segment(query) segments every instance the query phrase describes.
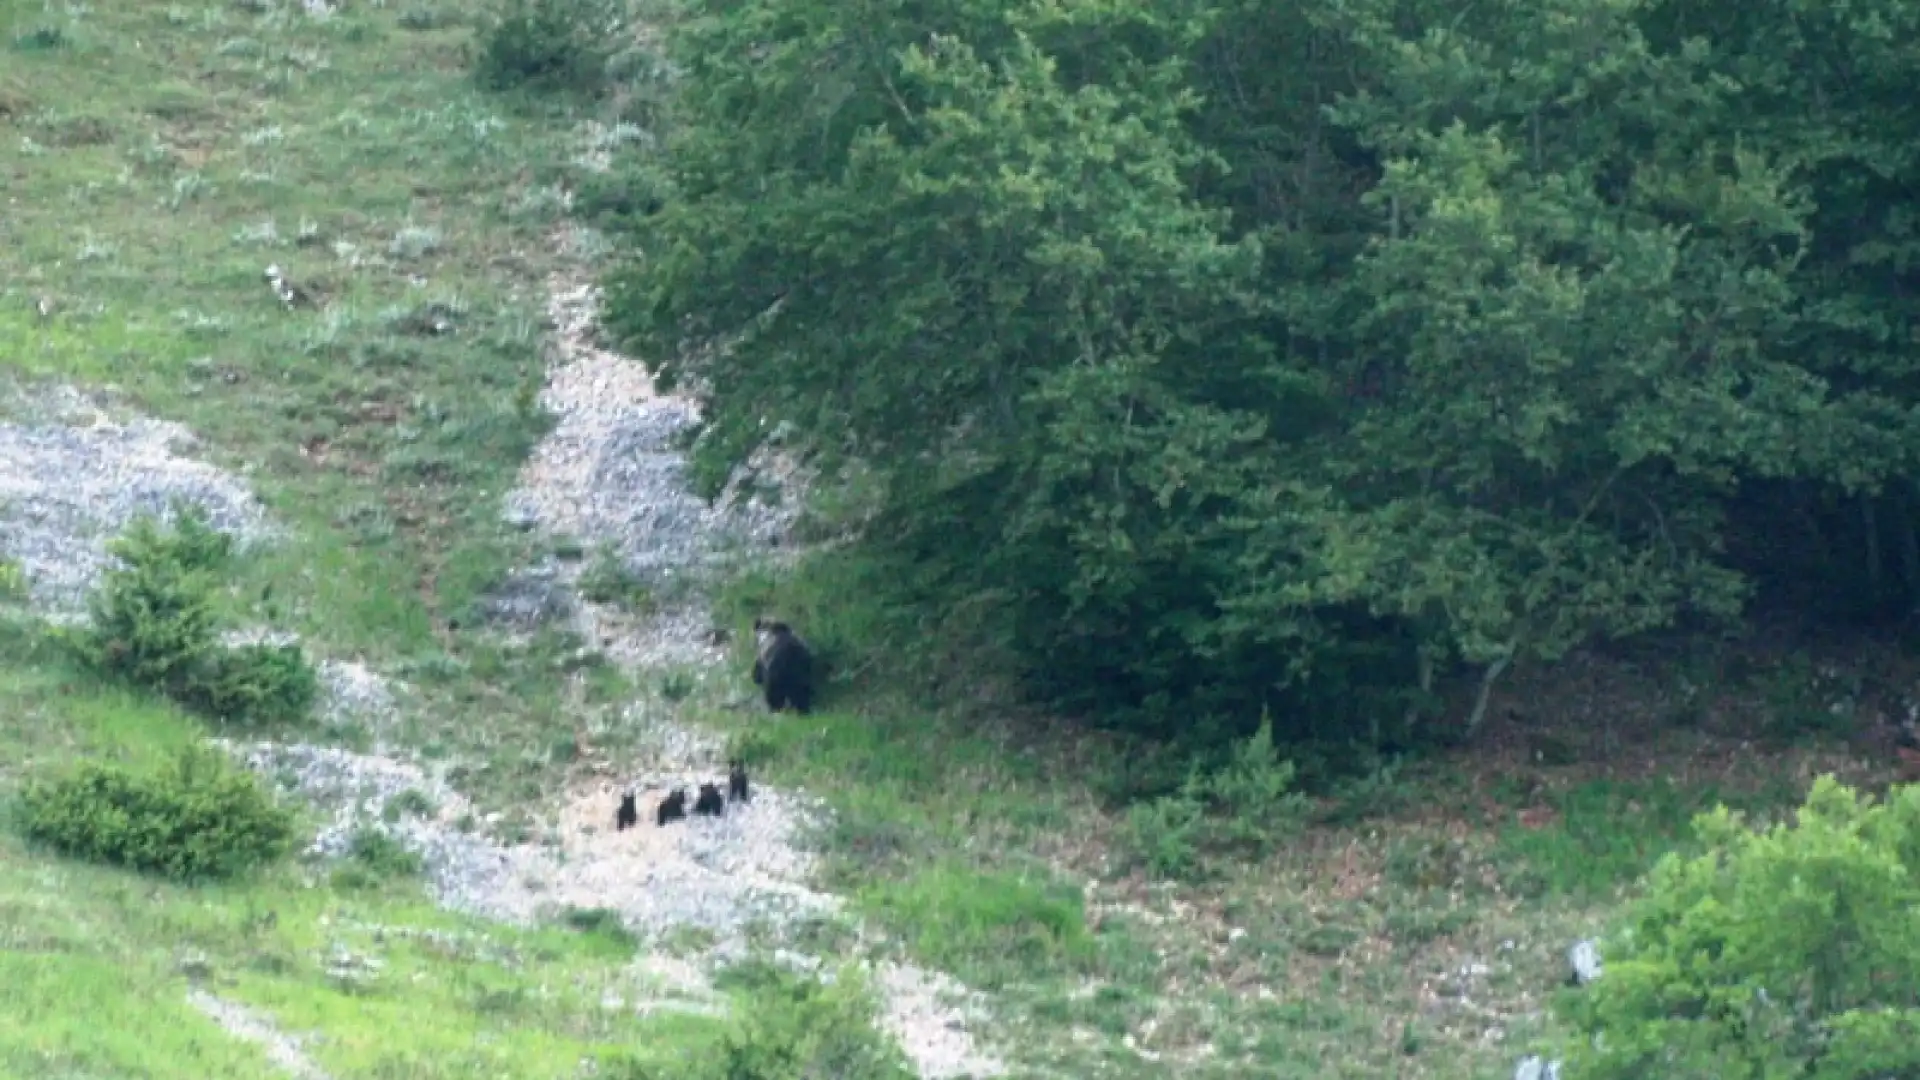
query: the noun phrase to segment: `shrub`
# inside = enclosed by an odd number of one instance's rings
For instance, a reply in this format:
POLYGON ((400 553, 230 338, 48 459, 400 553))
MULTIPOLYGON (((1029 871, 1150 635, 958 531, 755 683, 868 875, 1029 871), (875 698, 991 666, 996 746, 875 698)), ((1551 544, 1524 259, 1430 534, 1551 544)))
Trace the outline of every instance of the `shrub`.
POLYGON ((421 856, 405 847, 401 842, 390 834, 371 827, 364 827, 355 831, 350 838, 349 856, 374 872, 383 876, 409 876, 419 874, 425 866, 421 856))
POLYGON ((293 814, 275 802, 252 775, 238 769, 216 752, 196 747, 186 751, 167 768, 144 774, 118 765, 88 762, 67 775, 35 779, 21 794, 21 819, 25 836, 70 856, 185 880, 230 876, 285 855, 293 836, 293 814))
POLYGON ((202 658, 178 693, 182 703, 217 719, 259 722, 286 722, 306 716, 319 694, 318 674, 297 645, 254 643, 230 649, 215 650, 202 658))
POLYGON ((299 646, 255 643, 229 649, 219 642, 219 616, 215 605, 219 576, 231 560, 232 539, 210 526, 203 511, 185 504, 176 507, 174 524, 164 530, 153 517, 139 517, 108 548, 118 560, 89 601, 91 620, 86 629, 62 634, 85 665, 98 672, 157 692, 216 720, 240 722, 281 722, 299 719, 309 711, 319 692, 317 673, 299 646))
POLYGON ((1651 873, 1647 890, 1607 949, 1605 977, 1560 1006, 1582 1036, 1569 1050, 1566 1076, 1583 1080, 1653 1076, 1714 1080, 1726 1076, 1920 1076, 1920 1002, 1913 977, 1920 966, 1920 833, 1920 786, 1899 789, 1879 806, 1826 776, 1817 781, 1795 823, 1754 832, 1725 807, 1697 817, 1694 829, 1709 851, 1695 857, 1666 856, 1651 873))
POLYGON ((1130 806, 1122 836, 1136 863, 1160 878, 1186 879, 1198 871, 1201 858, 1200 847, 1205 811, 1201 801, 1183 793, 1160 797, 1130 806))
POLYGON ((185 683, 189 672, 217 647, 218 632, 212 575, 228 558, 227 538, 210 527, 200 510, 178 507, 173 528, 164 531, 153 517, 143 516, 133 521, 124 534, 110 542, 107 550, 120 561, 106 571, 102 584, 89 601, 91 620, 88 630, 71 638, 85 662, 98 670, 140 685, 171 691, 185 683))
POLYGON ((475 75, 483 86, 497 91, 523 86, 543 89, 597 92, 606 84, 608 62, 628 22, 622 0, 503 0, 485 27, 475 65, 475 75))
POLYGON ((1234 746, 1227 762, 1210 770, 1193 765, 1178 792, 1133 805, 1129 811, 1123 835, 1137 862, 1155 873, 1174 878, 1190 877, 1202 869, 1206 854, 1230 852, 1246 858, 1263 858, 1297 832, 1308 811, 1307 799, 1291 789, 1296 774, 1292 762, 1277 757, 1270 720, 1264 718, 1257 732, 1234 746))
POLYGON ((1256 732, 1233 747, 1229 760, 1208 777, 1204 790, 1210 801, 1212 841, 1219 846, 1232 848, 1256 858, 1266 856, 1297 833, 1309 806, 1304 796, 1290 790, 1296 778, 1293 762, 1280 758, 1274 743, 1271 720, 1264 716, 1256 732))

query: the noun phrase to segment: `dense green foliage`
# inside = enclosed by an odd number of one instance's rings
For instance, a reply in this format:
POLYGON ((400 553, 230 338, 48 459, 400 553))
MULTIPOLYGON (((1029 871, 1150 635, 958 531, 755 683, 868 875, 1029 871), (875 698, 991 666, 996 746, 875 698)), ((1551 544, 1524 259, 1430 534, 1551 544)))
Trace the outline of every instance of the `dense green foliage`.
POLYGON ((597 90, 605 84, 607 60, 613 55, 616 34, 626 26, 624 0, 503 0, 488 13, 488 24, 480 37, 474 65, 475 76, 482 85, 496 89, 528 87, 552 91, 597 90))
POLYGON ((142 773, 114 764, 84 762, 68 774, 36 779, 21 793, 21 822, 25 836, 71 856, 186 880, 229 876, 284 855, 292 841, 292 813, 277 804, 252 775, 232 765, 216 751, 195 748, 184 752, 169 768, 142 773))
POLYGON ((1246 733, 1272 704, 1283 735, 1403 742, 1436 677, 1460 668, 1493 679, 1509 664, 1692 619, 1737 617, 1758 583, 1856 615, 1905 614, 1920 595, 1914 456, 1913 208, 1920 120, 1902 95, 1920 73, 1920 8, 1889 0, 1841 8, 1597 0, 1491 5, 1134 0, 1095 5, 694 0, 667 38, 683 87, 663 155, 633 165, 633 184, 659 212, 625 217, 635 254, 611 283, 610 322, 629 345, 707 405, 695 466, 710 487, 776 433, 836 477, 861 480, 860 538, 919 627, 963 632, 1019 660, 1032 692, 1145 729, 1246 733))
POLYGON ((91 622, 83 629, 64 634, 82 661, 100 673, 160 692, 214 719, 253 723, 296 721, 308 715, 320 689, 315 669, 298 645, 256 642, 230 647, 221 642, 217 600, 221 573, 232 556, 232 538, 209 525, 202 510, 183 504, 165 529, 149 516, 137 519, 108 547, 119 563, 107 570, 102 585, 90 599, 91 622))
POLYGON ((1581 1037, 1571 1046, 1569 1078, 1778 1076, 1845 1077, 1912 1075, 1920 1065, 1920 930, 1920 785, 1900 789, 1877 806, 1827 777, 1817 781, 1796 823, 1753 832, 1725 809, 1701 817, 1695 826, 1712 853, 1690 858, 1670 855, 1657 867, 1607 958, 1605 977, 1566 1004, 1581 1037))

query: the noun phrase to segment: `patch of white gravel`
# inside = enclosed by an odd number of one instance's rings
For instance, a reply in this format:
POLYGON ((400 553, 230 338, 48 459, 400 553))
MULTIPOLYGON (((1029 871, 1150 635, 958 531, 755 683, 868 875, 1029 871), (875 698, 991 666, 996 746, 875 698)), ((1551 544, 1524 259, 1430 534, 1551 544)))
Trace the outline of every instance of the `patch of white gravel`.
MULTIPOLYGON (((540 402, 558 419, 556 429, 535 449, 504 505, 510 522, 613 552, 624 568, 649 588, 657 604, 643 620, 612 607, 575 600, 568 604, 575 628, 617 662, 635 668, 716 664, 725 652, 709 642, 710 617, 703 584, 708 575, 731 559, 769 553, 791 523, 795 509, 758 500, 719 500, 711 506, 688 490, 684 458, 674 440, 699 420, 697 406, 685 398, 657 394, 642 364, 596 344, 597 289, 589 282, 557 275, 549 282, 554 361, 540 402)), ((529 572, 571 586, 592 558, 534 568, 529 572)))
POLYGON ((197 438, 182 425, 110 410, 104 398, 64 388, 17 396, 8 403, 8 412, 23 419, 0 424, 0 554, 22 566, 33 602, 56 617, 84 611, 86 597, 110 561, 105 544, 142 513, 170 519, 175 499, 204 507, 212 525, 233 535, 242 546, 269 538, 273 531, 263 506, 240 478, 189 456, 197 446, 197 438))
POLYGON ((422 857, 430 889, 440 904, 453 909, 523 925, 553 919, 569 908, 614 910, 634 932, 648 937, 696 927, 736 945, 756 919, 784 923, 804 916, 829 916, 838 909, 834 898, 808 890, 803 883, 810 866, 793 833, 805 826, 812 811, 805 798, 762 787, 748 804, 732 806, 723 818, 691 818, 662 829, 647 819, 637 829, 615 831, 614 814, 620 789, 634 784, 650 810, 672 785, 693 789, 712 772, 699 770, 657 771, 587 787, 560 809, 553 833, 542 841, 508 846, 487 838, 472 805, 437 774, 391 757, 305 744, 217 742, 288 792, 320 809, 323 822, 305 854, 323 858, 344 857, 359 829, 382 831, 422 857))
MULTIPOLYGON (((755 924, 781 926, 842 915, 841 901, 808 885, 813 863, 800 838, 824 810, 803 793, 755 783, 749 803, 731 804, 720 818, 692 817, 660 828, 653 820, 653 808, 673 786, 695 792, 699 783, 724 779, 710 741, 685 730, 660 727, 653 718, 651 766, 625 775, 603 777, 576 785, 541 840, 504 845, 486 837, 474 807, 436 772, 390 757, 301 744, 217 742, 241 760, 320 811, 323 821, 306 853, 309 857, 344 858, 361 828, 383 832, 422 857, 429 891, 447 908, 523 926, 550 921, 570 909, 607 909, 644 940, 656 942, 677 931, 699 929, 714 937, 705 963, 718 966, 748 957, 748 933, 755 924), (639 827, 617 831, 613 816, 622 790, 635 790, 643 813, 639 827)), ((1002 1076, 1006 1066, 979 1047, 969 1030, 986 1020, 985 999, 946 976, 903 963, 862 961, 883 1004, 881 1022, 926 1080, 1002 1076)), ((636 960, 636 973, 671 984, 680 997, 703 998, 710 994, 704 970, 655 953, 636 960)), ((609 1004, 641 1011, 690 1007, 682 1000, 645 999, 609 1004)), ((782 949, 776 958, 802 971, 821 971, 822 960, 782 949)))
POLYGON ((320 710, 322 721, 329 726, 338 728, 353 723, 366 723, 378 731, 399 711, 400 703, 397 691, 405 690, 359 661, 329 660, 318 663, 318 676, 322 691, 320 710))
POLYGON ((990 1020, 985 997, 946 975, 912 965, 888 962, 874 966, 874 982, 885 1005, 881 1019, 883 1027, 896 1039, 925 1080, 956 1080, 960 1078, 1004 1075, 1006 1064, 982 1052, 967 1028, 990 1020))
POLYGON ((273 1065, 299 1080, 329 1080, 328 1075, 305 1054, 301 1040, 280 1031, 268 1020, 243 1005, 222 999, 202 989, 194 988, 188 992, 188 1002, 234 1037, 259 1045, 273 1065))
MULTIPOLYGON (((800 500, 721 500, 711 508, 687 490, 684 458, 672 440, 698 417, 693 401, 657 393, 642 364, 596 344, 597 291, 576 277, 556 276, 550 283, 555 360, 541 401, 558 418, 557 428, 532 455, 506 505, 509 521, 615 551, 625 566, 655 588, 662 609, 638 620, 571 596, 546 608, 568 613, 576 629, 622 666, 641 670, 672 664, 696 667, 704 683, 727 657, 707 640, 706 573, 734 554, 765 560, 792 550, 782 541, 800 500)), ((558 846, 565 870, 545 878, 545 891, 574 906, 613 908, 639 930, 695 925, 720 933, 714 959, 722 962, 745 948, 733 932, 754 918, 790 919, 836 912, 839 901, 806 885, 810 862, 798 840, 821 807, 803 796, 756 784, 754 802, 721 818, 656 829, 649 817, 667 788, 723 775, 712 739, 679 725, 668 710, 645 710, 643 752, 651 766, 639 775, 605 778, 577 787, 560 813, 558 846), (639 794, 643 820, 636 830, 613 832, 611 820, 619 789, 632 786, 639 794)), ((926 1080, 1004 1075, 1006 1064, 980 1048, 968 1028, 983 1017, 983 1000, 950 978, 905 964, 871 966, 882 1007, 881 1022, 926 1080)), ((794 471, 763 455, 756 463, 778 483, 792 483, 794 471)), ((563 588, 577 579, 578 569, 550 566, 535 571, 563 588)))

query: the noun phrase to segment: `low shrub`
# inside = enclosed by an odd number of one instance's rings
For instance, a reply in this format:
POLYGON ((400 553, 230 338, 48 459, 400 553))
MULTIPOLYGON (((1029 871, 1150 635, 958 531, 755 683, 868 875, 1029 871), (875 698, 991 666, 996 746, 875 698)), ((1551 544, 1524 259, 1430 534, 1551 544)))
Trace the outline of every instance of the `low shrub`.
POLYGON ((620 0, 502 0, 484 27, 474 65, 475 76, 484 87, 500 91, 520 87, 593 93, 604 88, 608 79, 607 66, 627 22, 627 5, 620 0))
POLYGON ((229 553, 224 534, 212 529, 201 511, 181 506, 171 527, 163 529, 155 517, 143 516, 134 520, 123 534, 108 543, 108 552, 119 561, 105 571, 101 584, 89 600, 90 626, 70 638, 84 662, 102 673, 143 686, 171 691, 186 683, 192 670, 219 646, 213 572, 223 566, 229 553))
POLYGON ((1295 776, 1294 764, 1280 757, 1273 743, 1271 721, 1264 719, 1257 732, 1235 745, 1227 761, 1214 769, 1191 768, 1178 791, 1131 806, 1122 835, 1136 863, 1156 874, 1171 878, 1190 878, 1202 872, 1209 855, 1230 854, 1243 859, 1261 859, 1297 833, 1307 817, 1309 802, 1292 788, 1295 776))
POLYGON ((1920 968, 1920 786, 1897 789, 1879 806, 1826 776, 1817 781, 1794 822, 1755 832, 1724 806, 1694 821, 1705 854, 1666 856, 1651 873, 1646 890, 1605 948, 1605 977, 1559 1003, 1578 1034, 1567 1048, 1565 1075, 1572 1080, 1648 1077, 1711 1080, 1729 1076, 1886 1077, 1920 1075, 1920 999, 1915 996, 1915 974, 1920 968))
POLYGON ((294 821, 291 812, 277 804, 252 775, 234 766, 214 750, 188 749, 167 768, 143 773, 115 764, 88 762, 67 774, 35 779, 21 792, 20 819, 26 837, 73 857, 185 880, 228 877, 283 856, 292 842, 294 821))
POLYGON ((292 722, 308 715, 320 692, 317 672, 298 645, 251 643, 236 648, 213 650, 191 669, 176 695, 183 704, 216 719, 259 723, 292 722))
POLYGON ((424 861, 420 855, 410 850, 391 834, 374 827, 362 826, 350 835, 347 854, 350 862, 336 869, 332 877, 333 884, 340 889, 370 889, 395 880, 418 876, 424 870, 424 861))
POLYGON ((298 645, 249 644, 230 649, 221 643, 217 600, 222 571, 231 563, 232 538, 212 527, 201 509, 182 503, 166 528, 149 515, 136 519, 108 548, 117 560, 89 601, 91 620, 85 628, 59 632, 84 665, 102 675, 153 690, 213 719, 241 723, 289 722, 307 716, 319 693, 318 674, 298 645))

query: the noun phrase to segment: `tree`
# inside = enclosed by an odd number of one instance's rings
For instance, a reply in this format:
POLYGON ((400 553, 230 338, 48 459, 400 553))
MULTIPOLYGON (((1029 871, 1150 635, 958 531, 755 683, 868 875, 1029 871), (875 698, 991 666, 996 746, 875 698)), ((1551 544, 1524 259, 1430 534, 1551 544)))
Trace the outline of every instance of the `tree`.
MULTIPOLYGON (((1914 441, 1906 373, 1842 377, 1840 329, 1858 286, 1873 294, 1880 372, 1892 370, 1903 294, 1887 269, 1862 276, 1826 244, 1842 209, 1907 235, 1890 186, 1849 187, 1834 168, 1878 153, 1896 187, 1909 152, 1873 129, 1885 79, 1762 77, 1767 64, 1851 47, 1903 71, 1906 17, 1886 0, 1852 14, 1803 18, 1783 47, 1760 18, 1727 17, 1725 44, 1700 40, 1689 9, 1652 0, 1574 0, 1453 7, 1410 0, 1342 0, 1316 6, 1234 0, 830 5, 708 0, 674 31, 672 53, 689 75, 665 166, 671 198, 635 234, 636 257, 611 285, 611 324, 663 377, 702 396, 708 421, 694 454, 710 490, 774 430, 791 431, 828 471, 859 465, 879 481, 861 542, 900 569, 898 591, 930 614, 963 608, 1023 662, 1028 687, 1056 703, 1168 731, 1220 718, 1218 735, 1241 736, 1269 709, 1279 736, 1390 739, 1381 714, 1423 702, 1437 676, 1462 661, 1483 673, 1477 719, 1505 666, 1702 615, 1732 618, 1749 593, 1737 528, 1770 485, 1803 502, 1873 492, 1910 470, 1914 441), (1787 86, 1826 92, 1852 109, 1843 139, 1785 119, 1787 86)), ((1900 250, 1853 238, 1860 257, 1900 266, 1900 250)), ((1920 532, 1902 535, 1920 583, 1920 532)))
POLYGON ((731 466, 777 419, 791 423, 827 466, 858 458, 884 477, 886 540, 917 552, 924 576, 958 593, 1006 597, 1004 631, 1018 636, 1039 669, 1071 666, 1076 651, 1118 673, 1165 655, 1116 656, 1114 643, 1149 642, 1234 567, 1209 545, 1267 434, 1262 407, 1280 378, 1249 326, 1259 309, 1257 239, 1223 240, 1224 215, 1197 205, 1189 176, 1207 160, 1182 126, 1194 100, 1181 84, 1181 52, 1198 30, 1147 5, 1067 11, 1048 6, 903 12, 742 4, 697 20, 678 44, 690 73, 687 127, 671 147, 676 198, 635 240, 645 255, 614 281, 610 322, 673 383, 698 387, 709 419, 699 450, 731 466), (972 27, 973 42, 931 27, 972 27))

